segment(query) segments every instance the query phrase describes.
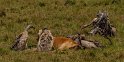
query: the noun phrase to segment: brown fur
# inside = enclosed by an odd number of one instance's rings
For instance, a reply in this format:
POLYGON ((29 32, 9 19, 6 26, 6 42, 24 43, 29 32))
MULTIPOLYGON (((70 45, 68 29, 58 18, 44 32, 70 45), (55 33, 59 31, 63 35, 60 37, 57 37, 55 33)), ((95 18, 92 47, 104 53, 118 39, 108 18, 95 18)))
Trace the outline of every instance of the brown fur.
POLYGON ((55 48, 61 50, 68 49, 78 46, 78 44, 71 39, 64 37, 54 37, 53 42, 53 48, 55 48))

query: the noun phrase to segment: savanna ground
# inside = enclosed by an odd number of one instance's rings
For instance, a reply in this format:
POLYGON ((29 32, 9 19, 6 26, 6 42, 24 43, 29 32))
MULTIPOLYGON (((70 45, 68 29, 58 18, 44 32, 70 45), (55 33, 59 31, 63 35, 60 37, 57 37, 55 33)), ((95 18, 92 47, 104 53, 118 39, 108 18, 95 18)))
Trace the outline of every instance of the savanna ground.
POLYGON ((122 0, 0 0, 0 62, 124 62, 124 1, 122 0), (88 40, 89 39, 93 39, 97 40, 107 47, 106 48, 100 49, 94 49, 88 50, 90 49, 82 50, 68 50, 64 51, 44 52, 35 52, 31 50, 17 51, 13 51, 9 49, 14 41, 16 35, 23 31, 24 27, 25 27, 29 24, 33 24, 35 26, 35 30, 30 30, 29 35, 28 44, 29 48, 33 48, 36 47, 37 43, 36 39, 38 30, 43 28, 45 27, 49 28, 52 32, 54 36, 66 36, 70 34, 76 34, 77 32, 81 32, 82 34, 86 34, 88 40), (107 40, 104 38, 98 35, 94 36, 91 36, 87 34, 87 31, 89 31, 89 28, 88 28, 84 30, 80 30, 80 26, 83 24, 87 24, 88 23, 95 17, 98 10, 102 10, 102 9, 107 11, 109 14, 110 21, 117 29, 117 33, 116 37, 112 37, 111 40, 112 38, 113 45, 109 45, 107 40))

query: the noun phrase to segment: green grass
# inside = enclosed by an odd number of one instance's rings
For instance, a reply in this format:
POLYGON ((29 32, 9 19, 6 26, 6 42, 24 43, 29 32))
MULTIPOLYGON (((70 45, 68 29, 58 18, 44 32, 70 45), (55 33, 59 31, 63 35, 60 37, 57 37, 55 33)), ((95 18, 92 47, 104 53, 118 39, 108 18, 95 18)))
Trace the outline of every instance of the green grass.
POLYGON ((0 0, 0 62, 124 62, 124 15, 124 1, 122 0, 0 0), (80 33, 85 34, 86 31, 89 31, 89 29, 81 30, 83 31, 80 30, 80 26, 83 24, 87 24, 88 23, 95 17, 98 10, 102 10, 102 9, 106 10, 109 14, 110 21, 117 29, 117 34, 115 38, 111 38, 113 42, 113 45, 109 45, 107 40, 102 37, 98 35, 94 36, 87 35, 87 38, 90 39, 95 39, 99 41, 104 45, 107 46, 106 48, 102 49, 96 49, 88 50, 90 49, 82 50, 70 50, 64 51, 44 52, 33 52, 32 50, 18 51, 13 51, 9 49, 14 41, 16 35, 23 31, 24 27, 28 25, 28 24, 32 24, 37 28, 34 30, 30 30, 28 42, 28 45, 31 46, 36 47, 37 43, 36 39, 37 37, 38 30, 43 28, 45 27, 49 28, 52 32, 54 36, 66 36, 70 34, 76 34, 77 32, 82 32, 80 33), (1 12, 5 12, 6 15, 1 14, 1 12))

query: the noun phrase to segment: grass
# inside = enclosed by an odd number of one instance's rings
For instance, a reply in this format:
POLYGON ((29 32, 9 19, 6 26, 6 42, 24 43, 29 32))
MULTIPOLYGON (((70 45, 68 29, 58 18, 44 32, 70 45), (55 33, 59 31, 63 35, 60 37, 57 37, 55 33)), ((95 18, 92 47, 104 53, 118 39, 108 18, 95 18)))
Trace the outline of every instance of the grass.
POLYGON ((122 0, 0 0, 0 62, 123 62, 124 60, 124 37, 124 20, 124 1, 122 0), (102 49, 96 49, 88 50, 90 49, 82 50, 69 50, 65 51, 45 52, 33 52, 32 50, 18 51, 14 51, 10 50, 10 48, 14 40, 16 35, 23 31, 24 27, 28 25, 28 24, 32 24, 37 28, 34 30, 30 30, 29 36, 28 43, 29 46, 36 47, 37 43, 36 39, 37 37, 38 30, 43 28, 45 27, 49 28, 52 32, 54 36, 66 36, 70 34, 75 34, 78 32, 82 32, 80 33, 85 34, 88 30, 89 32, 89 28, 88 28, 84 30, 80 30, 80 26, 83 24, 87 24, 88 23, 95 17, 98 10, 102 10, 102 9, 106 10, 109 14, 110 21, 117 29, 117 34, 115 38, 111 38, 113 42, 113 45, 108 45, 108 40, 107 40, 102 37, 98 35, 94 36, 89 36, 91 35, 86 34, 88 39, 95 39, 101 42, 102 44, 107 46, 106 48, 102 49))

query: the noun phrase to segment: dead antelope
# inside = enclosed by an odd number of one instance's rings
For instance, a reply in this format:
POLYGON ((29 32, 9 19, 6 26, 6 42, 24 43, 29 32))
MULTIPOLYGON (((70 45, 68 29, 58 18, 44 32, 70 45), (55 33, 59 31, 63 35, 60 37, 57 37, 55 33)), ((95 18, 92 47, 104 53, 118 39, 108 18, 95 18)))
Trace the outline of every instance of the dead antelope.
POLYGON ((53 42, 53 48, 57 49, 62 50, 73 48, 78 46, 78 44, 76 42, 69 38, 63 37, 54 37, 53 42))
POLYGON ((46 30, 39 30, 38 37, 39 37, 38 40, 37 50, 39 51, 43 51, 47 50, 48 51, 52 49, 52 48, 56 49, 63 50, 67 49, 72 48, 78 45, 78 44, 71 39, 64 37, 53 37, 50 31, 51 30, 44 29, 46 30), (47 42, 48 42, 48 43, 47 44, 47 42))
POLYGON ((27 48, 27 42, 28 34, 28 30, 31 28, 35 28, 31 25, 28 25, 22 33, 20 33, 17 37, 16 35, 15 43, 12 45, 11 49, 16 50, 25 50, 23 49, 27 48))

